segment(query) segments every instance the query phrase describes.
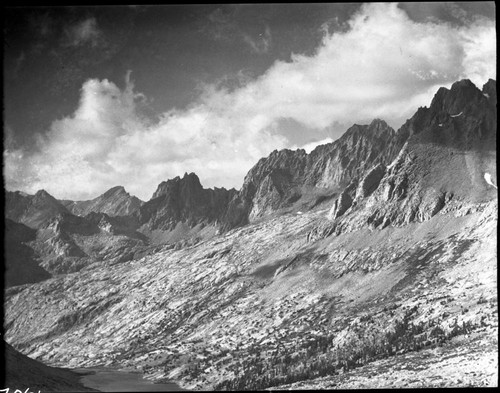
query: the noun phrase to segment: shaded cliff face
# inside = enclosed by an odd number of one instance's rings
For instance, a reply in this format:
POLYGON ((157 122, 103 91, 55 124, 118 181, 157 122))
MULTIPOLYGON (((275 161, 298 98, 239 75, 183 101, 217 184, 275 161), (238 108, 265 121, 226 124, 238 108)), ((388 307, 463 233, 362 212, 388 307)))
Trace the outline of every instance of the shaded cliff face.
MULTIPOLYGON (((399 131, 403 135, 408 135, 407 141, 395 160, 387 167, 378 169, 378 176, 373 176, 374 168, 366 174, 361 183, 370 183, 373 190, 368 196, 356 192, 356 197, 351 199, 344 196, 335 202, 330 217, 333 222, 325 222, 311 233, 312 238, 352 231, 367 225, 373 228, 405 225, 411 222, 420 222, 428 220, 436 214, 455 210, 459 214, 470 214, 470 204, 488 202, 497 196, 497 190, 485 181, 485 175, 489 174, 496 185, 496 134, 497 130, 496 97, 496 82, 491 80, 480 90, 467 79, 454 84, 450 89, 441 88, 435 95, 429 108, 420 108, 413 117, 406 122, 399 131)), ((353 197, 353 191, 345 189, 343 193, 353 197)))
POLYGON ((38 264, 38 259, 36 254, 30 246, 26 244, 36 238, 36 231, 20 223, 17 223, 9 219, 5 219, 4 246, 4 252, 5 274, 4 281, 6 287, 30 283, 40 282, 52 276, 47 271, 38 264))
POLYGON ((375 119, 370 125, 354 125, 340 138, 335 142, 317 147, 309 154, 301 149, 295 151, 287 150, 275 151, 269 156, 260 160, 249 172, 245 178, 242 188, 236 197, 230 202, 224 223, 224 229, 246 224, 281 208, 289 206, 299 200, 311 190, 329 189, 333 192, 341 190, 353 181, 357 181, 365 171, 378 164, 387 165, 393 160, 405 142, 406 136, 398 134, 382 120, 375 119))
POLYGON ((208 189, 204 189, 201 184, 198 177, 193 173, 188 174, 186 173, 183 178, 178 177, 161 183, 150 201, 146 202, 134 215, 140 223, 144 225, 150 230, 158 229, 167 231, 172 230, 180 223, 186 223, 190 228, 200 224, 205 225, 211 223, 217 223, 223 215, 227 207, 229 201, 236 193, 235 189, 227 190, 223 188, 208 189))
POLYGON ((496 81, 490 79, 481 90, 468 80, 462 80, 453 84, 450 89, 440 88, 435 95, 429 108, 425 107, 418 109, 414 116, 401 127, 401 132, 413 137, 411 140, 413 144, 426 143, 466 150, 486 148, 484 149, 495 150, 495 145, 490 144, 496 141, 496 81))
POLYGON ((105 213, 110 216, 121 216, 130 215, 137 211, 144 202, 136 197, 131 195, 121 186, 117 186, 112 188, 100 196, 94 199, 86 201, 74 201, 64 200, 60 201, 70 212, 77 215, 84 216, 92 212, 101 213, 105 213))
POLYGON ((22 223, 32 228, 37 228, 43 225, 54 216, 61 213, 67 213, 68 211, 61 203, 44 190, 40 190, 34 195, 28 195, 17 191, 13 192, 6 191, 5 196, 5 217, 17 222, 22 223))

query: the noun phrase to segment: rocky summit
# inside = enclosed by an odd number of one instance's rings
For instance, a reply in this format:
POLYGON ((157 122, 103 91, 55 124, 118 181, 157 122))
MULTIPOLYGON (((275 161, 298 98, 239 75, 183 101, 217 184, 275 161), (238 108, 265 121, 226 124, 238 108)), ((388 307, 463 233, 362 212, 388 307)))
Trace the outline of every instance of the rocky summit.
POLYGON ((32 279, 18 281, 20 273, 12 274, 5 295, 5 341, 22 355, 52 367, 139 372, 156 383, 176 382, 181 388, 196 390, 327 389, 498 386, 497 216, 498 208, 496 160, 496 81, 490 80, 480 89, 466 79, 437 91, 429 107, 422 107, 397 131, 378 118, 367 125, 352 125, 341 138, 307 153, 303 150, 280 150, 258 161, 248 173, 240 190, 205 189, 194 172, 161 183, 149 201, 123 209, 124 190, 117 187, 95 200, 110 202, 90 203, 77 212, 77 202, 59 201, 42 191, 31 197, 17 192, 7 193, 6 214, 11 250, 7 255, 7 273, 23 266, 32 271, 32 279))
POLYGON ((91 212, 96 212, 105 213, 111 216, 119 216, 130 215, 139 209, 144 202, 134 196, 132 196, 121 186, 117 186, 110 189, 100 196, 92 200, 86 201, 74 201, 64 200, 60 202, 72 213, 79 215, 85 215, 91 212))
POLYGON ((226 208, 229 200, 237 191, 233 189, 228 191, 224 188, 206 189, 203 188, 197 175, 193 173, 186 173, 182 178, 178 177, 161 183, 153 195, 152 199, 146 203, 138 210, 137 215, 139 222, 143 223, 150 229, 163 229, 170 230, 174 229, 179 222, 184 222, 190 227, 201 224, 207 224, 215 222, 220 219, 226 208))

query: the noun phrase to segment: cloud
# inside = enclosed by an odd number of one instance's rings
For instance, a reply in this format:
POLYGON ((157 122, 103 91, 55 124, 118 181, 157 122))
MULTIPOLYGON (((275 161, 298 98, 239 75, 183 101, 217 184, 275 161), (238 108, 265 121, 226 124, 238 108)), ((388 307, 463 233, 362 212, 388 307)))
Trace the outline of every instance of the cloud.
POLYGON ((335 124, 369 123, 373 118, 383 118, 396 129, 421 106, 428 105, 438 87, 450 85, 458 79, 469 78, 479 87, 490 78, 496 78, 496 38, 494 21, 478 18, 467 25, 459 26, 441 22, 413 22, 396 4, 374 3, 362 7, 348 22, 348 28, 332 33, 326 31, 321 44, 312 56, 293 55, 290 62, 277 61, 261 76, 234 88, 225 87, 223 83, 205 86, 196 102, 184 110, 171 110, 163 114, 156 123, 139 116, 138 102, 144 98, 136 93, 129 78, 123 91, 109 80, 89 79, 82 87, 80 104, 72 116, 55 121, 47 135, 38 141, 38 152, 32 153, 13 148, 4 152, 6 185, 8 189, 19 189, 32 193, 42 187, 57 197, 77 199, 92 198, 118 183, 142 199, 149 199, 160 181, 191 171, 198 174, 204 186, 240 187, 247 171, 262 157, 277 149, 310 143, 314 138, 303 138, 300 144, 284 126, 283 119, 290 119, 312 133, 317 132, 317 141, 334 135, 324 132, 335 124))
POLYGON ((329 137, 326 138, 321 140, 308 143, 305 144, 301 146, 295 146, 295 145, 289 148, 292 150, 302 149, 306 151, 306 153, 310 153, 312 151, 318 146, 326 144, 333 142, 333 139, 329 137))
POLYGON ((248 125, 243 124, 244 119, 227 119, 203 103, 185 111, 173 110, 163 114, 159 122, 152 124, 137 113, 138 101, 143 99, 142 95, 135 93, 133 83, 127 78, 126 89, 120 90, 112 81, 92 79, 83 84, 79 106, 72 116, 55 121, 45 137, 39 137, 37 154, 29 154, 19 149, 7 149, 4 153, 4 172, 8 189, 22 189, 31 194, 42 188, 59 198, 82 199, 93 198, 117 183, 124 185, 128 191, 143 199, 149 199, 158 184, 163 180, 192 171, 197 173, 205 186, 232 186, 241 183, 243 175, 261 156, 270 152, 274 146, 285 147, 286 140, 282 137, 262 131, 258 121, 248 125))
POLYGON ((88 43, 93 47, 97 47, 102 39, 102 33, 97 24, 95 17, 91 17, 80 22, 72 26, 65 29, 65 44, 68 46, 79 46, 84 45, 88 43))

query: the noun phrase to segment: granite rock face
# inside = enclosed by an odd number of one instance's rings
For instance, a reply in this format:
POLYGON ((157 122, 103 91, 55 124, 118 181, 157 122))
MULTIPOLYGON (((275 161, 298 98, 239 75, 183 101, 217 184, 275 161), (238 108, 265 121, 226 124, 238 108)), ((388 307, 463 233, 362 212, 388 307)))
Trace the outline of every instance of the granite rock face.
MULTIPOLYGON (((368 125, 354 125, 337 141, 316 147, 309 155, 302 149, 292 151, 287 149, 272 152, 268 157, 260 160, 249 172, 245 178, 242 188, 230 203, 223 225, 226 230, 251 222, 283 207, 289 206, 301 198, 306 191, 326 189, 340 190, 354 181, 359 181, 368 169, 378 165, 388 165, 398 153, 405 141, 405 135, 399 135, 382 120, 377 119, 368 125)), ((379 175, 377 171, 373 176, 379 175)))

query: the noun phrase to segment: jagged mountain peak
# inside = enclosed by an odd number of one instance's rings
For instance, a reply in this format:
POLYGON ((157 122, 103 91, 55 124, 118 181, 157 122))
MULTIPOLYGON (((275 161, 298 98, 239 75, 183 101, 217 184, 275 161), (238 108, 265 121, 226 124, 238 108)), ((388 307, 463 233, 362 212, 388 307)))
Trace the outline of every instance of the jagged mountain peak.
POLYGON ((202 186, 199 178, 194 172, 188 173, 186 172, 181 180, 181 183, 198 188, 203 188, 203 186, 202 186))
POLYGON ((371 131, 376 131, 380 130, 383 131, 387 129, 392 129, 387 123, 385 120, 379 118, 375 118, 368 124, 360 124, 354 123, 348 130, 348 131, 352 129, 355 130, 366 131, 370 130, 371 131))
POLYGON ((102 197, 110 197, 114 195, 129 195, 123 186, 116 186, 106 191, 103 195, 102 193, 102 197))
POLYGON ((191 227, 200 224, 212 223, 220 220, 226 208, 229 201, 237 192, 233 189, 228 191, 224 188, 207 189, 203 188, 197 175, 193 172, 189 173, 186 172, 182 178, 178 176, 160 183, 157 188, 151 199, 140 208, 136 215, 140 223, 146 225, 149 230, 159 229, 167 231, 173 230, 178 223, 185 223, 191 227))
POLYGON ((359 186, 366 184, 374 190, 373 194, 356 192, 355 199, 353 190, 346 188, 333 204, 330 215, 334 223, 326 225, 327 233, 341 233, 361 228, 367 223, 375 227, 383 228, 389 225, 403 225, 416 221, 426 221, 443 210, 460 209, 462 205, 467 203, 488 202, 496 195, 496 190, 484 180, 486 174, 496 174, 495 152, 497 123, 496 108, 491 104, 491 100, 496 98, 496 82, 490 79, 483 89, 489 91, 486 95, 467 79, 456 83, 449 89, 441 88, 436 94, 429 108, 421 108, 400 129, 398 136, 407 136, 407 141, 395 160, 387 167, 369 171, 363 178, 359 186))
POLYGON ((384 120, 378 119, 374 119, 368 124, 361 125, 359 124, 353 124, 340 138, 335 141, 325 145, 319 146, 320 150, 323 149, 331 150, 332 148, 336 149, 342 145, 348 144, 351 148, 360 141, 381 139, 387 142, 396 134, 395 130, 387 124, 384 120))
POLYGON ((378 130, 384 131, 388 129, 392 129, 387 123, 385 120, 377 118, 373 119, 369 126, 370 131, 371 130, 375 130, 380 131, 378 130))
POLYGON ((199 178, 194 172, 188 173, 186 172, 183 177, 177 176, 173 178, 166 181, 161 182, 158 186, 151 199, 157 198, 161 196, 173 193, 177 193, 180 187, 186 190, 190 189, 198 191, 203 189, 199 178))
MULTIPOLYGON (((464 79, 452 84, 450 89, 443 87, 440 88, 435 95, 432 101, 429 109, 435 112, 442 112, 447 113, 452 116, 455 116, 464 111, 481 104, 487 98, 477 86, 468 79, 464 79)), ((491 90, 492 86, 491 82, 484 85, 491 90)), ((494 87, 492 90, 496 91, 496 82, 494 87)))
POLYGON ((489 99, 492 105, 496 106, 497 102, 496 85, 496 81, 492 79, 489 79, 483 86, 482 91, 484 96, 489 99))
POLYGON ((495 126, 491 123, 496 121, 496 82, 492 80, 488 81, 483 88, 487 93, 480 90, 469 79, 464 79, 453 84, 450 89, 442 87, 437 91, 429 107, 420 107, 417 111, 401 128, 397 133, 408 137, 419 135, 418 141, 443 145, 460 148, 472 148, 480 139, 490 144, 495 136, 490 132, 495 126), (478 120, 475 124, 469 124, 470 117, 478 120), (487 139, 483 134, 489 134, 487 139))
POLYGON ((36 197, 51 198, 56 199, 51 195, 46 191, 47 190, 42 189, 36 192, 34 196, 36 197))

